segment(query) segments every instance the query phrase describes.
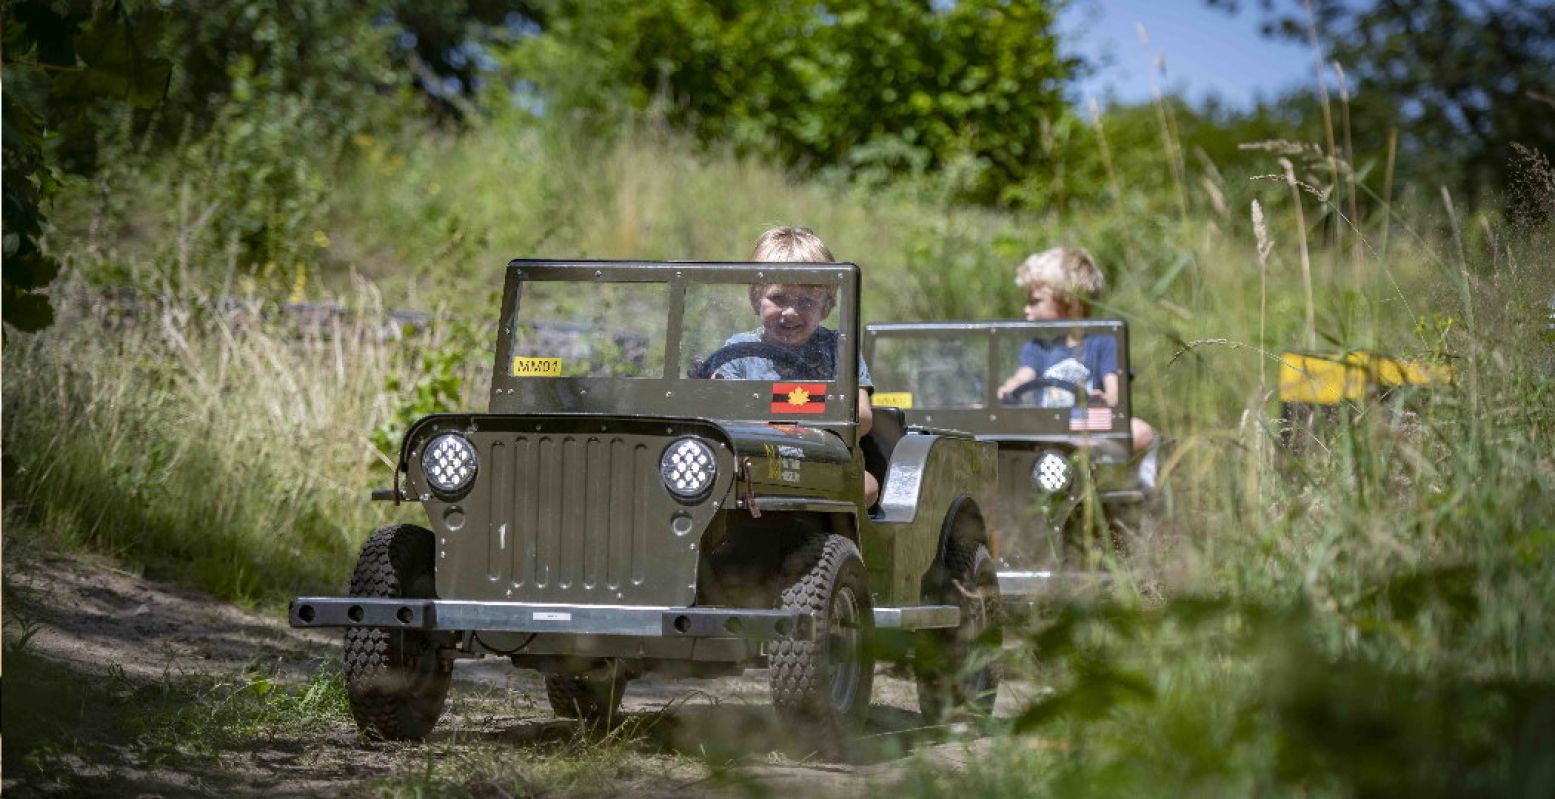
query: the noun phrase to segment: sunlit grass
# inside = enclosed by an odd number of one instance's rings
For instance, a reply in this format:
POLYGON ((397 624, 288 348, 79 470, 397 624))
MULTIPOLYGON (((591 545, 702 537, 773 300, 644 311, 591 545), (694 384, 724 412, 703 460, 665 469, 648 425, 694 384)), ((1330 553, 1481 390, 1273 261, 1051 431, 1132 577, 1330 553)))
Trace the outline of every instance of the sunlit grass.
MULTIPOLYGON (((1340 220, 1331 201, 1288 182, 1192 173, 1183 185, 1187 214, 1159 214, 1150 195, 1179 185, 1131 186, 1092 213, 1046 216, 946 206, 922 186, 873 191, 820 180, 801 182, 779 169, 644 129, 601 142, 497 123, 459 137, 438 134, 356 142, 362 163, 335 187, 330 216, 317 220, 316 261, 266 271, 241 269, 187 217, 143 218, 120 250, 69 238, 57 241, 81 281, 135 280, 167 306, 114 326, 97 311, 77 312, 48 332, 8 340, 4 389, 7 533, 98 550, 232 599, 273 601, 342 583, 363 537, 392 513, 366 501, 366 490, 389 479, 371 436, 417 412, 415 381, 433 364, 463 376, 452 403, 479 409, 502 266, 511 257, 739 259, 767 223, 807 224, 864 271, 867 321, 1016 317, 1013 267, 1027 253, 1062 242, 1095 251, 1112 286, 1098 312, 1130 319, 1135 411, 1178 444, 1170 468, 1177 537, 1110 564, 1123 587, 1097 616, 1076 609, 1071 640, 1033 638, 1010 674, 1053 688, 1053 699, 976 770, 924 774, 907 791, 980 795, 1356 793, 1387 785, 1386 765, 1421 764, 1394 782, 1430 793, 1550 788, 1551 742, 1538 725, 1555 669, 1555 384, 1544 300, 1555 293, 1547 231, 1501 232, 1489 216, 1424 197, 1399 208, 1365 196, 1340 220), (1319 350, 1369 349, 1453 366, 1456 383, 1345 409, 1321 435, 1283 444, 1274 382, 1281 351, 1307 347, 1308 319, 1319 350), (344 302, 361 320, 312 339, 270 319, 241 325, 201 310, 199 292, 344 302), (471 323, 434 326, 431 339, 379 340, 372 329, 384 306, 415 307, 471 323), (1323 738, 1374 725, 1379 743, 1354 742, 1352 761, 1323 738), (1267 258, 1253 232, 1252 200, 1265 215, 1267 258), (185 278, 164 289, 153 277, 174 267, 185 278), (1465 713, 1461 727, 1441 721, 1446 711, 1465 713)), ((590 788, 622 762, 619 748, 568 751, 516 773, 485 749, 377 785, 385 793, 468 791, 487 783, 504 791, 557 782, 590 788)), ((204 208, 198 187, 151 172, 152 195, 204 208)), ((1225 174, 1285 174, 1274 153, 1225 174)), ((1288 174, 1312 186, 1322 173, 1299 163, 1288 174)))

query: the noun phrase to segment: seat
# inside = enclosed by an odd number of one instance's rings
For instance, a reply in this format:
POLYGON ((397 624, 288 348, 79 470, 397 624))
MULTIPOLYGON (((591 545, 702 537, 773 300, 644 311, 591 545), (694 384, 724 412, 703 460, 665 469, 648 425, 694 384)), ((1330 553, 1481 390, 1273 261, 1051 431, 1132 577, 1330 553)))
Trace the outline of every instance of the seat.
POLYGON ((872 409, 873 421, 871 432, 862 439, 861 446, 864 456, 866 470, 876 477, 883 495, 889 465, 895 446, 906 433, 906 419, 902 408, 877 406, 872 409))

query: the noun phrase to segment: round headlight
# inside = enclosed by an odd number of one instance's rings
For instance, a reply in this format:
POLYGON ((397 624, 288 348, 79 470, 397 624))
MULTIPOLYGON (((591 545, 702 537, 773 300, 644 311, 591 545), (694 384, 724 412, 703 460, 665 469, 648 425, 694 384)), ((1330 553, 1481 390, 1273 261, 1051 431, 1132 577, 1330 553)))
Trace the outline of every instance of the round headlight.
POLYGON ((423 471, 429 484, 438 492, 446 494, 456 493, 467 487, 474 479, 478 466, 477 452, 473 444, 461 434, 443 434, 434 438, 425 446, 422 457, 423 471))
POLYGON ((695 499, 705 494, 711 487, 717 475, 717 464, 713 450, 706 444, 696 438, 686 437, 673 442, 664 452, 661 458, 661 475, 667 488, 678 497, 685 500, 695 499))
POLYGON ((1038 455, 1032 469, 1031 478, 1038 489, 1047 493, 1057 493, 1068 487, 1072 478, 1072 468, 1069 460, 1063 453, 1053 450, 1046 450, 1038 455))

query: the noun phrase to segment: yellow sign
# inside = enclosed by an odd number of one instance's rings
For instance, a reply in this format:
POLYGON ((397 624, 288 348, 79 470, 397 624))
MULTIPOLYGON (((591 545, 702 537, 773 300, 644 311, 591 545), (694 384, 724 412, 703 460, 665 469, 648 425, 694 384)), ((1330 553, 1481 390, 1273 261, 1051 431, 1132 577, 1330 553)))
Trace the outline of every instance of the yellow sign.
POLYGON ((871 404, 875 406, 908 409, 913 408, 913 400, 911 392, 877 392, 872 395, 871 404))
POLYGON ((519 356, 513 358, 510 372, 511 376, 520 377, 561 377, 561 358, 529 357, 519 356))
POLYGON ((1345 400, 1358 400, 1378 390, 1400 386, 1442 384, 1451 383, 1455 376, 1452 369, 1446 366, 1391 358, 1362 351, 1354 351, 1343 355, 1328 356, 1286 352, 1281 357, 1280 382, 1280 399, 1285 402, 1298 402, 1325 405, 1337 404, 1345 400))

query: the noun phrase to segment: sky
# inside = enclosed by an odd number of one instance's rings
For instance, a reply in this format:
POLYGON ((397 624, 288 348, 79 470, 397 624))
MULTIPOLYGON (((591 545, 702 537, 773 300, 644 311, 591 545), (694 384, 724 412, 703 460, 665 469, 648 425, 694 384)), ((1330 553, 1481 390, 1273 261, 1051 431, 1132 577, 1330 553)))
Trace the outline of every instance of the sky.
POLYGON ((1127 104, 1152 98, 1154 84, 1168 92, 1177 89, 1194 101, 1216 94, 1227 104, 1243 108, 1251 106, 1259 96, 1271 98, 1280 90, 1297 83, 1313 83, 1314 57, 1310 46, 1261 37, 1258 27, 1257 3, 1246 0, 1236 16, 1207 6, 1202 0, 1076 0, 1060 17, 1060 29, 1074 51, 1096 66, 1097 72, 1077 84, 1075 99, 1083 108, 1092 97, 1104 105, 1109 95, 1127 104), (1145 28, 1149 47, 1142 46, 1138 29, 1141 24, 1145 28), (1164 76, 1156 65, 1157 59, 1164 59, 1164 76))

